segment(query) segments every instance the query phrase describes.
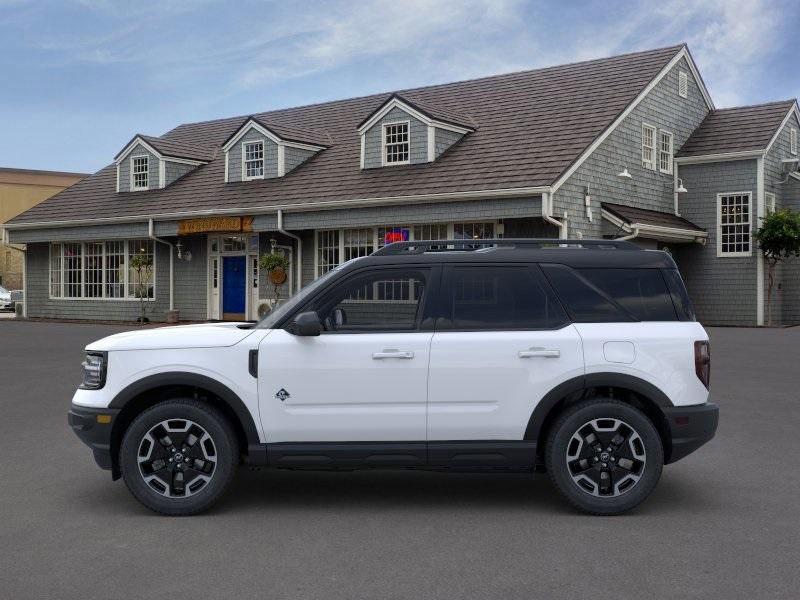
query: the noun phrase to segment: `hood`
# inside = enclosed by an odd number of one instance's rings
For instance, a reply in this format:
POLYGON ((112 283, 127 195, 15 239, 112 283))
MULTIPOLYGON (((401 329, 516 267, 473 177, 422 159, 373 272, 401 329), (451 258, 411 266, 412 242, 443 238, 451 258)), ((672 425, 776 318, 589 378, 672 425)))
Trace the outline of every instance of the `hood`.
POLYGON ((187 325, 146 329, 135 331, 130 331, 112 335, 89 344, 85 349, 95 351, 143 350, 226 347, 234 345, 256 331, 252 328, 244 329, 238 328, 244 323, 221 323, 219 324, 209 324, 187 325))

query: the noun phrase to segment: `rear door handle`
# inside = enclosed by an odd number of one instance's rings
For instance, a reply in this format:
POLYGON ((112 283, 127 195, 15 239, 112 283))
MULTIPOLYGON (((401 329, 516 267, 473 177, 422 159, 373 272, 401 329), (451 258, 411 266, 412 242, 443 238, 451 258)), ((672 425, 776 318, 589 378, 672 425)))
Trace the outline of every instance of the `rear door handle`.
POLYGON ((413 351, 403 351, 392 349, 386 349, 380 352, 376 352, 372 354, 372 358, 376 360, 383 359, 395 358, 400 359, 411 359, 415 356, 413 351))
POLYGON ((530 348, 527 350, 518 351, 519 358, 560 358, 560 350, 555 349, 535 348, 530 348))

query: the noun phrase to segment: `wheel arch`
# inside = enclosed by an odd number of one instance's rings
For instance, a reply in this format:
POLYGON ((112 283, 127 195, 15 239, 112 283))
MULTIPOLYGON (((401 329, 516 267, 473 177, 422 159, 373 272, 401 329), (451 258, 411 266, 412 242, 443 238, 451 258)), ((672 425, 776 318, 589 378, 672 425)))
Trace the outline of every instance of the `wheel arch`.
POLYGON ((241 452, 246 455, 254 452, 262 446, 256 425, 250 412, 239 396, 228 387, 218 381, 204 375, 188 372, 170 372, 151 375, 133 383, 118 393, 108 407, 121 410, 114 421, 111 434, 110 447, 112 466, 112 479, 120 478, 119 459, 119 451, 124 433, 138 414, 160 402, 171 398, 186 397, 194 398, 205 402, 221 411, 231 423, 237 436, 241 452))
POLYGON ((533 410, 526 428, 524 439, 536 441, 537 455, 537 464, 543 453, 549 429, 561 412, 576 402, 593 397, 607 397, 623 401, 641 410, 650 418, 657 430, 663 445, 666 464, 671 454, 671 436, 664 409, 674 406, 667 395, 652 383, 632 375, 609 372, 605 373, 593 373, 571 379, 557 386, 545 395, 533 410))

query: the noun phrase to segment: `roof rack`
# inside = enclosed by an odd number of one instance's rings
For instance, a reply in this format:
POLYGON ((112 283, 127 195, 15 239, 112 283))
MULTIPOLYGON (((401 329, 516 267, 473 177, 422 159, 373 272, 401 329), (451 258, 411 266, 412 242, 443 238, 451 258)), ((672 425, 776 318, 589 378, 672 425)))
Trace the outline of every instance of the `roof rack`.
POLYGON ((408 254, 422 254, 428 252, 477 251, 497 248, 514 249, 534 249, 567 247, 608 250, 643 250, 639 246, 627 241, 603 240, 577 240, 545 238, 504 238, 500 239, 453 239, 398 242, 388 244, 372 254, 376 256, 384 256, 408 254))

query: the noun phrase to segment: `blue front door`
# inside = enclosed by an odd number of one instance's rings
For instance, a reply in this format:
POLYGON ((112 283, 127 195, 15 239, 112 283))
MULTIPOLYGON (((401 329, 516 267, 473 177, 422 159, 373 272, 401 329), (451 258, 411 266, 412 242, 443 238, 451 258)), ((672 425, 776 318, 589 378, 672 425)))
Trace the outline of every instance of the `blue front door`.
POLYGON ((223 257, 223 319, 225 314, 231 313, 237 316, 233 318, 244 318, 245 308, 246 261, 244 256, 236 256, 232 257, 223 257))

